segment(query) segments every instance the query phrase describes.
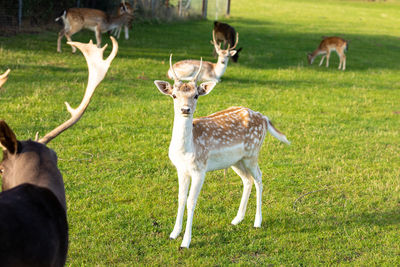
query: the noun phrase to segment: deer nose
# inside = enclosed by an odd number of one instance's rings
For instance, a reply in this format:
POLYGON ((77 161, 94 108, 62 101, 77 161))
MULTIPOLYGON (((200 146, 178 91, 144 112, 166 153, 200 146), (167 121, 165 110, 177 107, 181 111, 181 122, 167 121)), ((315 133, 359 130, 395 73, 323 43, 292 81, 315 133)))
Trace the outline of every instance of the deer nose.
POLYGON ((188 107, 183 107, 185 108, 181 108, 182 115, 183 114, 190 114, 190 108, 188 107))

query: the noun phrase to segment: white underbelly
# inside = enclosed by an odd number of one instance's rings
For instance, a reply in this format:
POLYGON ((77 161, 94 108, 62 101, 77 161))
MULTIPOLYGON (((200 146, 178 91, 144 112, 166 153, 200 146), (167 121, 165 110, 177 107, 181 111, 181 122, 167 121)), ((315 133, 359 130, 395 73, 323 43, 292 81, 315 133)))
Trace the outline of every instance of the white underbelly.
POLYGON ((210 151, 207 163, 207 171, 211 171, 216 170, 228 168, 239 161, 245 156, 244 145, 242 144, 236 144, 238 145, 227 147, 223 149, 222 149, 210 151))

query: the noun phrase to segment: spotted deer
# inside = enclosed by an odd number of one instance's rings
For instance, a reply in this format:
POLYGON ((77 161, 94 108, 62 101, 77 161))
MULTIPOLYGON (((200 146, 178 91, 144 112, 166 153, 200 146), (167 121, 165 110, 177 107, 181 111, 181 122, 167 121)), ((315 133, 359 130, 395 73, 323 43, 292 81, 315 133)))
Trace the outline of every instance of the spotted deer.
MULTIPOLYGON (((233 47, 235 43, 236 30, 230 25, 229 24, 216 21, 214 21, 214 25, 215 37, 217 43, 218 43, 222 42, 223 44, 222 48, 225 50, 228 44, 233 47)), ((238 48, 236 53, 232 56, 232 60, 233 62, 237 62, 239 57, 239 54, 242 49, 243 48, 238 48)), ((214 50, 214 53, 216 53, 216 50, 214 50)))
MULTIPOLYGON (((200 60, 184 60, 176 62, 173 66, 174 70, 181 80, 192 80, 195 75, 200 71, 198 79, 202 81, 212 81, 219 82, 221 77, 225 72, 228 64, 229 58, 235 55, 237 51, 234 50, 238 42, 239 38, 239 34, 237 32, 236 38, 236 42, 231 48, 229 43, 227 49, 221 49, 219 44, 217 44, 215 37, 215 32, 213 29, 213 39, 212 43, 218 54, 218 59, 217 63, 214 63, 207 61, 202 62, 203 66, 200 70, 200 60)), ((167 75, 170 79, 174 79, 174 75, 171 66, 168 71, 167 75)))
POLYGON ((0 266, 64 266, 66 261, 68 246, 68 234, 67 211, 63 178, 57 166, 57 154, 46 145, 53 139, 76 123, 84 113, 96 88, 105 76, 111 63, 117 52, 118 48, 117 42, 112 37, 113 49, 108 59, 103 60, 103 52, 105 48, 98 48, 91 43, 85 44, 74 42, 67 43, 78 48, 82 52, 86 59, 89 71, 88 83, 83 99, 78 108, 74 109, 67 103, 65 103, 72 117, 36 141, 29 140, 19 141, 14 133, 4 120, 0 120, 0 144, 3 150, 3 159, 0 164, 0 172, 2 176, 2 191, 0 195, 0 266))
POLYGON ((232 224, 236 225, 244 219, 246 209, 253 182, 255 183, 257 198, 257 206, 254 227, 261 227, 262 216, 261 211, 262 175, 258 163, 258 155, 267 131, 279 140, 289 144, 285 136, 274 127, 268 118, 260 113, 244 107, 231 107, 225 110, 217 112, 208 116, 192 119, 196 108, 198 97, 209 94, 217 83, 213 81, 205 82, 197 85, 202 66, 202 60, 198 70, 191 81, 184 83, 175 72, 172 63, 172 54, 169 61, 174 81, 173 87, 169 82, 157 80, 154 82, 160 92, 173 98, 174 104, 174 118, 172 136, 169 148, 169 158, 177 169, 179 185, 178 210, 174 229, 170 235, 170 239, 176 239, 181 232, 184 210, 187 202, 187 221, 185 233, 181 244, 181 248, 188 248, 191 241, 192 224, 195 206, 207 172, 231 167, 242 178, 244 189, 237 216, 232 220, 232 224), (189 185, 191 182, 191 188, 188 196, 189 185))
POLYGON ((339 71, 341 69, 344 71, 346 68, 346 57, 345 53, 348 49, 348 41, 343 39, 339 37, 324 37, 319 46, 314 52, 308 54, 308 60, 309 64, 312 64, 317 56, 321 54, 323 55, 319 65, 320 66, 322 65, 325 58, 326 56, 326 67, 330 66, 329 65, 329 63, 330 55, 331 51, 336 51, 340 59, 340 62, 338 67, 339 71))
MULTIPOLYGON (((72 41, 71 36, 76 33, 83 29, 87 29, 91 30, 95 32, 97 47, 100 47, 102 39, 101 34, 106 32, 111 31, 125 25, 128 25, 132 19, 133 15, 132 16, 133 11, 128 9, 128 5, 120 4, 123 5, 122 11, 116 16, 112 16, 107 14, 103 11, 97 9, 83 8, 71 8, 63 12, 63 14, 55 19, 57 21, 62 20, 64 27, 58 34, 57 45, 57 52, 61 52, 61 39, 65 36, 70 43, 72 41)), ((76 48, 72 45, 72 52, 75 53, 76 52, 76 48)))
POLYGON ((134 10, 131 4, 126 2, 123 0, 122 0, 119 7, 117 11, 117 16, 121 16, 125 13, 127 13, 131 15, 130 19, 123 25, 119 25, 119 27, 113 29, 112 32, 114 36, 118 39, 120 38, 120 34, 122 30, 123 27, 124 29, 125 39, 128 40, 129 38, 129 28, 133 27, 132 26, 133 16, 134 10))

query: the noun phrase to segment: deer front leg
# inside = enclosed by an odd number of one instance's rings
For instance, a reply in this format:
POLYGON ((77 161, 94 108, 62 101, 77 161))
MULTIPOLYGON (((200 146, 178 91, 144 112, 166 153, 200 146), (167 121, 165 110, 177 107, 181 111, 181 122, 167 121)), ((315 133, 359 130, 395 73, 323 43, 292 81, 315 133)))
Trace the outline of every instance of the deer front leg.
POLYGON ((192 184, 190 189, 189 196, 187 202, 187 222, 184 236, 181 244, 181 248, 189 248, 189 247, 191 240, 192 225, 195 206, 196 206, 197 200, 203 184, 205 176, 205 173, 196 173, 192 174, 192 184))
POLYGON ((342 68, 343 72, 346 68, 346 55, 343 54, 343 58, 342 63, 343 61, 342 68))
POLYGON ((319 64, 320 67, 322 65, 324 60, 326 56, 327 55, 323 55, 319 64))
POLYGON ((233 225, 237 225, 238 224, 244 219, 247 206, 252 187, 253 183, 253 179, 250 175, 246 170, 242 162, 241 162, 232 167, 232 169, 241 177, 243 184, 243 192, 239 208, 236 217, 232 220, 231 224, 233 225))
POLYGON ((61 52, 61 41, 65 34, 65 30, 63 29, 59 32, 57 42, 57 52, 61 53, 59 52, 61 52))
POLYGON ((329 67, 330 51, 329 50, 326 55, 326 67, 329 67))
POLYGON ((186 173, 178 171, 179 188, 178 203, 178 210, 175 225, 173 230, 170 235, 170 239, 176 239, 179 235, 182 229, 182 225, 184 212, 187 199, 187 197, 190 181, 190 177, 186 173))
POLYGON ((99 47, 101 47, 101 42, 102 40, 100 27, 98 24, 95 28, 95 33, 96 37, 97 47, 101 48, 99 47))
POLYGON ((129 38, 129 29, 128 25, 124 25, 124 27, 125 39, 128 40, 129 38))

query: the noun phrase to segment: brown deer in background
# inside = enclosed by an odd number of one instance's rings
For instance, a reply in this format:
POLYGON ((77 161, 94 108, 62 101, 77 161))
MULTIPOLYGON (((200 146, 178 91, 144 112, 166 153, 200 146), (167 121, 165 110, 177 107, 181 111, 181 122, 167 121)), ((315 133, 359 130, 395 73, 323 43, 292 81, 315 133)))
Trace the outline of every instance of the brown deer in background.
POLYGON ((323 37, 323 39, 319 45, 319 47, 313 52, 308 54, 308 60, 309 64, 312 64, 314 60, 317 56, 321 54, 323 55, 319 65, 320 66, 322 65, 325 58, 326 56, 326 67, 330 66, 329 65, 329 63, 330 55, 331 51, 336 51, 340 59, 340 63, 339 64, 338 69, 342 69, 344 71, 346 68, 346 57, 345 52, 347 52, 348 48, 348 41, 343 39, 339 37, 323 37))
MULTIPOLYGON (((214 21, 214 25, 215 37, 217 43, 223 42, 223 46, 222 49, 226 49, 228 44, 231 47, 233 47, 235 43, 236 32, 234 28, 228 24, 219 22, 218 21, 214 21)), ((232 56, 232 58, 233 62, 237 62, 239 57, 239 52, 243 49, 241 48, 240 48, 236 50, 236 54, 232 56)), ((214 50, 214 56, 216 51, 217 50, 214 50)))
MULTIPOLYGON (((0 120, 0 143, 3 150, 3 159, 0 165, 0 172, 2 176, 2 191, 0 195, 0 266, 64 266, 66 261, 68 246, 68 229, 64 183, 62 176, 57 166, 57 156, 55 152, 46 146, 50 141, 77 122, 83 115, 97 86, 104 78, 112 61, 116 55, 118 48, 117 42, 112 37, 113 49, 108 59, 103 60, 103 52, 105 48, 97 48, 92 42, 86 44, 71 42, 67 43, 81 50, 88 64, 89 74, 88 83, 84 97, 78 108, 74 109, 66 102, 67 108, 71 115, 70 119, 60 125, 37 141, 19 141, 14 133, 4 120, 0 120)), ((1 76, 0 82, 4 81, 5 77, 1 76)))
MULTIPOLYGON (((76 33, 83 29, 87 29, 91 30, 95 32, 97 47, 101 47, 101 34, 105 32, 111 31, 118 28, 129 24, 133 17, 132 12, 125 8, 125 12, 122 12, 115 16, 108 15, 103 11, 97 9, 83 8, 71 8, 63 12, 61 16, 55 19, 56 21, 63 20, 64 28, 60 31, 58 35, 57 46, 57 52, 61 52, 61 39, 65 36, 69 42, 72 42, 71 36, 76 33)), ((72 45, 72 52, 75 53, 76 52, 76 48, 72 45)), ((129 7, 126 4, 125 7, 129 7)))
POLYGON ((114 28, 112 31, 112 34, 118 39, 119 39, 121 31, 122 31, 122 26, 124 29, 125 39, 128 40, 129 38, 129 28, 133 27, 132 26, 133 16, 134 10, 131 4, 129 3, 127 3, 123 0, 122 1, 117 12, 117 16, 121 16, 125 13, 127 13, 132 15, 126 24, 122 25, 121 24, 118 28, 114 28))

